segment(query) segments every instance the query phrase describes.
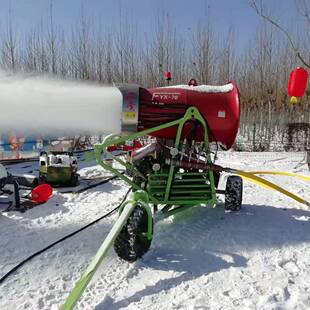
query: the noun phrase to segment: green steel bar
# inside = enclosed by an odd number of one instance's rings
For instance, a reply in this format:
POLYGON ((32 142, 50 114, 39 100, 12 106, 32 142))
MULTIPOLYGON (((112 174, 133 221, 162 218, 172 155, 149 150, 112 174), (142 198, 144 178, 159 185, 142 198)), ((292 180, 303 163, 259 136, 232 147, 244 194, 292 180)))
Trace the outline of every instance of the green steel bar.
POLYGON ((192 204, 187 205, 186 202, 184 202, 182 203, 186 205, 184 205, 180 206, 173 209, 168 210, 164 212, 163 213, 165 217, 169 217, 170 216, 184 211, 194 207, 197 206, 198 206, 198 204, 193 206, 192 204))
MULTIPOLYGON (((169 205, 185 205, 197 206, 201 204, 210 204, 214 203, 214 200, 212 199, 206 199, 208 198, 194 200, 192 199, 186 199, 182 200, 177 197, 175 200, 168 200, 167 203, 169 205)), ((209 195, 208 197, 210 197, 209 195)))
MULTIPOLYGON (((142 188, 130 179, 112 167, 104 163, 104 162, 101 158, 101 152, 106 152, 106 149, 109 145, 122 143, 128 140, 133 140, 156 131, 164 129, 172 126, 179 125, 175 142, 176 149, 179 145, 180 140, 184 124, 190 119, 195 118, 201 122, 204 127, 205 135, 205 146, 208 146, 207 126, 203 118, 199 112, 195 107, 190 107, 186 112, 183 118, 161 125, 127 136, 121 137, 120 138, 113 136, 109 137, 101 144, 95 146, 95 151, 94 153, 98 163, 105 169, 110 171, 122 179, 129 184, 135 189, 138 190, 142 188)), ((171 165, 169 171, 164 201, 168 200, 175 166, 171 165)), ((107 153, 109 157, 118 162, 122 165, 129 169, 135 170, 135 172, 139 174, 139 171, 134 168, 130 165, 109 153, 107 153)), ((157 199, 150 194, 150 199, 155 203, 160 203, 157 199)))
MULTIPOLYGON (((129 178, 121 173, 117 170, 110 166, 104 163, 104 162, 101 158, 101 153, 103 152, 107 154, 111 158, 119 163, 128 169, 134 169, 137 173, 141 175, 139 171, 120 159, 106 151, 107 147, 114 144, 119 144, 129 140, 133 140, 156 131, 177 125, 182 122, 183 118, 161 125, 139 132, 131 135, 118 138, 115 138, 115 136, 108 137, 102 144, 96 144, 94 148, 94 155, 98 163, 105 169, 113 173, 133 187, 136 190, 141 190, 141 187, 135 183, 129 178)), ((150 196, 151 201, 157 204, 160 202, 154 197, 150 196)))
MULTIPOLYGON (((188 108, 184 116, 179 124, 175 141, 174 147, 177 148, 179 147, 179 143, 181 138, 182 130, 183 132, 183 127, 186 121, 192 118, 192 111, 194 111, 194 108, 188 108)), ((169 198, 170 190, 174 172, 174 166, 175 165, 171 164, 169 170, 169 174, 167 182, 167 185, 164 198, 165 203, 169 198)))
POLYGON ((174 184, 173 187, 174 188, 176 189, 181 188, 198 188, 196 187, 204 188, 208 188, 208 190, 210 186, 206 184, 202 184, 198 185, 197 184, 193 185, 178 185, 174 184))
MULTIPOLYGON (((133 140, 135 139, 151 133, 154 132, 170 127, 177 125, 184 119, 182 118, 166 123, 158 126, 147 129, 146 130, 135 133, 128 136, 124 136, 113 140, 113 144, 118 144, 127 141, 129 138, 129 140, 133 140)), ((98 144, 97 146, 105 147, 109 145, 98 144)), ((106 141, 109 142, 111 141, 106 141)))
MULTIPOLYGON (((211 193, 211 198, 210 203, 214 204, 214 206, 216 202, 216 198, 215 187, 213 171, 210 169, 209 168, 208 174, 210 183, 211 193)), ((204 120, 200 113, 199 114, 198 116, 204 124, 204 136, 205 148, 208 149, 209 145, 208 133, 208 129, 207 124, 204 120)), ((207 156, 207 164, 210 165, 212 164, 210 153, 207 156)))
MULTIPOLYGON (((184 124, 190 119, 195 119, 199 121, 203 126, 204 130, 204 137, 205 149, 207 149, 209 144, 208 139, 208 132, 207 125, 204 119, 201 115, 198 109, 194 107, 190 107, 186 112, 182 120, 179 125, 176 137, 175 144, 175 148, 178 148, 184 124)), ((171 165, 169 171, 169 173, 165 195, 164 202, 167 203, 170 193, 172 180, 173 178, 174 167, 175 166, 171 165)), ((210 169, 208 173, 209 175, 210 185, 212 190, 211 194, 212 200, 213 203, 216 203, 216 199, 214 181, 213 173, 210 169)), ((207 161, 208 165, 212 163, 211 159, 210 154, 208 154, 207 161)))
POLYGON ((104 162, 101 158, 101 148, 96 146, 95 145, 94 154, 96 159, 98 163, 99 164, 105 169, 111 172, 118 177, 126 182, 136 190, 141 190, 141 187, 139 186, 135 183, 129 178, 128 177, 112 167, 104 163, 104 162))
POLYGON ((201 179, 187 179, 177 180, 179 179, 174 180, 175 183, 179 183, 192 182, 201 182, 199 183, 204 182, 208 181, 203 179, 199 178, 201 179))
MULTIPOLYGON (((123 165, 126 169, 139 175, 142 179, 145 178, 133 165, 122 160, 106 151, 107 147, 114 144, 119 144, 129 140, 133 140, 156 131, 164 129, 169 127, 178 125, 177 133, 174 145, 176 149, 179 148, 182 133, 184 125, 189 119, 196 119, 201 123, 204 129, 204 139, 205 149, 208 149, 208 130, 206 122, 200 113, 198 109, 194 107, 189 107, 183 117, 177 120, 142 131, 126 136, 119 137, 119 135, 110 136, 106 138, 102 144, 95 145, 95 151, 94 153, 98 163, 105 169, 113 173, 133 187, 134 190, 141 190, 142 188, 128 177, 120 173, 120 172, 109 165, 105 164, 101 157, 102 152, 106 153, 108 157, 123 165)), ((158 179, 150 182, 156 182, 166 185, 164 197, 154 197, 151 189, 148 193, 150 200, 155 204, 166 203, 170 202, 169 197, 173 183, 182 183, 186 182, 191 183, 197 182, 200 183, 204 182, 203 178, 186 179, 182 180, 174 179, 174 166, 171 165, 168 173, 159 173, 149 177, 149 181, 155 178, 165 177, 163 180, 158 179)), ((210 170, 205 173, 207 174, 211 189, 211 200, 214 204, 216 200, 213 172, 210 170)), ((210 154, 207 155, 207 164, 212 164, 210 154)), ((187 175, 202 176, 202 173, 188 173, 187 175)), ((187 174, 176 174, 176 177, 183 177, 187 174)), ((197 199, 193 199, 192 204, 197 203, 197 199)), ((203 184, 197 184, 197 186, 201 186, 203 184)))
POLYGON ((147 193, 137 192, 133 194, 132 199, 124 203, 124 206, 122 206, 122 212, 109 233, 100 247, 95 256, 67 298, 64 304, 62 305, 61 310, 72 310, 78 301, 81 296, 94 275, 96 271, 107 254, 109 250, 133 211, 138 204, 144 207, 148 214, 148 230, 147 237, 149 240, 152 239, 152 234, 153 230, 152 223, 152 212, 150 207, 148 206, 147 201, 147 193))
POLYGON ((90 264, 80 279, 76 284, 74 288, 71 292, 63 305, 60 309, 63 310, 72 310, 76 304, 101 263, 104 258, 107 254, 112 245, 115 240, 128 219, 133 210, 134 210, 135 206, 134 204, 127 204, 126 207, 116 222, 101 246, 90 264))
POLYGON ((147 212, 148 218, 148 226, 147 237, 150 241, 153 237, 153 216, 152 211, 148 204, 149 202, 149 197, 148 193, 142 190, 140 190, 132 193, 132 200, 130 200, 126 202, 121 206, 119 210, 119 214, 121 214, 127 203, 132 203, 133 200, 135 203, 135 205, 139 204, 147 212))

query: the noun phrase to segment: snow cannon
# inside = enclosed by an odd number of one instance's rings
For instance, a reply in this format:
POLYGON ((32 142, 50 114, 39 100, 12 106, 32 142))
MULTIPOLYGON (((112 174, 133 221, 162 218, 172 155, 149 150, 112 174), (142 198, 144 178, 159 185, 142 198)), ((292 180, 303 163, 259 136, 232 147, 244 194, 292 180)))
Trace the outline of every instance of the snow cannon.
MULTIPOLYGON (((119 87, 122 94, 123 101, 122 114, 122 132, 128 132, 143 131, 157 126, 161 124, 171 122, 183 117, 189 107, 196 107, 208 124, 208 136, 209 142, 218 142, 224 149, 228 149, 233 145, 238 131, 240 114, 239 97, 239 93, 236 84, 231 83, 221 86, 216 86, 202 85, 198 86, 184 85, 147 89, 132 85, 124 85, 119 87)), ((191 141, 200 142, 204 141, 204 133, 203 126, 193 119, 187 122, 184 126, 181 136, 181 140, 188 139, 191 141)), ((171 127, 152 132, 151 136, 163 139, 173 139, 176 137, 178 126, 176 125, 171 127)))
MULTIPOLYGON (((261 178, 258 174, 298 175, 291 173, 263 171, 247 172, 215 164, 216 154, 212 154, 211 142, 219 144, 225 149, 229 149, 234 142, 238 129, 240 111, 238 90, 234 82, 221 86, 198 85, 193 78, 189 84, 148 89, 142 88, 136 85, 122 85, 118 87, 122 96, 122 124, 120 132, 106 136, 103 142, 94 146, 94 154, 97 161, 103 168, 124 181, 130 186, 133 195, 127 200, 127 193, 118 207, 119 216, 91 262, 69 295, 61 310, 69 310, 73 309, 109 250, 113 246, 116 253, 123 260, 133 262, 142 257, 150 248, 154 233, 154 220, 160 220, 197 206, 216 206, 219 194, 224 196, 224 208, 229 212, 239 211, 242 205, 243 187, 243 179, 280 192, 299 202, 310 206, 306 200, 265 179, 261 178)), ((303 179, 310 180, 310 177, 299 175, 303 179)))
POLYGON ((132 196, 119 207, 119 217, 98 251, 94 259, 80 279, 62 307, 62 310, 72 309, 87 286, 98 267, 112 245, 118 256, 129 262, 134 262, 149 250, 154 233, 153 214, 160 212, 162 219, 196 206, 216 206, 218 193, 225 196, 225 210, 238 211, 242 203, 242 178, 237 175, 228 175, 225 189, 219 188, 221 172, 228 171, 214 163, 216 156, 213 156, 210 146, 211 142, 219 144, 225 149, 229 149, 235 141, 238 129, 240 112, 239 93, 236 85, 232 82, 222 86, 198 85, 192 79, 188 85, 180 85, 147 89, 134 85, 119 85, 118 89, 122 95, 122 109, 121 130, 117 133, 106 136, 103 142, 94 146, 94 154, 97 161, 102 167, 127 183, 133 191, 132 196), (132 144, 132 148, 123 147, 128 144, 132 144), (123 166, 125 173, 118 169, 123 166))
POLYGON ((150 246, 153 233, 153 213, 161 211, 164 216, 169 216, 188 208, 203 204, 208 205, 215 205, 217 200, 216 194, 225 194, 225 209, 232 211, 240 210, 242 199, 242 177, 234 175, 227 178, 226 189, 221 191, 218 187, 222 169, 214 164, 215 156, 212 157, 210 143, 213 142, 221 145, 225 149, 229 149, 234 143, 238 129, 240 112, 239 99, 239 93, 236 85, 232 82, 221 86, 199 85, 195 82, 184 85, 171 86, 147 89, 134 85, 120 85, 119 89, 123 97, 122 114, 122 127, 120 133, 110 135, 105 138, 102 144, 95 145, 95 156, 97 160, 104 168, 128 183, 132 188, 134 192, 133 198, 127 202, 131 207, 121 209, 121 228, 119 234, 113 239, 115 252, 122 258, 130 262, 134 261, 143 255, 150 246), (124 166, 125 174, 114 168, 113 161, 124 166), (132 149, 125 148, 124 144, 132 143, 132 149), (123 150, 123 157, 118 153, 123 150), (118 150, 117 156, 114 151, 118 150))
MULTIPOLYGON (((178 119, 182 117, 189 107, 196 107, 208 124, 208 139, 219 143, 226 149, 231 147, 235 139, 238 129, 240 112, 239 107, 239 96, 237 87, 233 82, 223 86, 211 86, 194 84, 148 89, 143 88, 136 85, 104 86, 93 83, 46 78, 12 75, 0 75, 0 101, 3 113, 0 113, 0 131, 2 135, 12 132, 16 134, 45 136, 52 137, 82 135, 107 134, 125 132, 141 132, 178 119)), ((181 140, 186 137, 192 141, 203 141, 203 127, 193 120, 186 123, 182 132, 181 140)), ((178 125, 166 129, 152 132, 151 136, 167 139, 175 139, 178 125)))

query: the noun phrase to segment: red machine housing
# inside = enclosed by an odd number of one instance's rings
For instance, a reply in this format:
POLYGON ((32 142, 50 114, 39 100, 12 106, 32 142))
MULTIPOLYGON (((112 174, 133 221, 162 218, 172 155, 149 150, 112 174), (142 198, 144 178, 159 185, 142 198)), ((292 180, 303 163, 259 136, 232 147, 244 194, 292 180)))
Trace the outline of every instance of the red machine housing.
MULTIPOLYGON (((240 115, 239 94, 238 89, 235 83, 230 83, 225 86, 231 86, 224 91, 216 90, 212 91, 212 87, 207 91, 201 91, 202 86, 183 87, 165 87, 149 89, 139 88, 139 95, 138 132, 150 128, 181 118, 190 106, 195 106, 203 116, 207 123, 209 136, 209 142, 218 142, 227 150, 233 145, 238 131, 240 115)), ((190 140, 203 141, 203 130, 201 125, 196 122, 192 121, 186 123, 182 134, 182 138, 186 138, 190 140)), ((161 138, 171 139, 175 138, 177 130, 177 126, 173 126, 156 132, 150 135, 161 138)))

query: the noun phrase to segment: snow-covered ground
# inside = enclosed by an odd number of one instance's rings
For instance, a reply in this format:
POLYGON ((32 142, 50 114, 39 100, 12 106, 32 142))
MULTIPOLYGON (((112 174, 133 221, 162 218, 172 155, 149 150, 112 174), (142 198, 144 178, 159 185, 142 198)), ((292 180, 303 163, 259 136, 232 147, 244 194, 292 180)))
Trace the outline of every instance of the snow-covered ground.
MULTIPOLYGON (((78 304, 77 309, 264 309, 310 309, 310 211, 304 206, 282 195, 246 182, 244 188, 244 199, 242 211, 235 213, 225 213, 222 202, 215 208, 199 207, 157 223, 151 249, 142 259, 132 264, 120 260, 112 250, 102 265, 78 304)), ((12 212, 0 215, 0 277, 22 259, 68 233, 88 223, 112 209, 120 201, 127 190, 127 186, 118 179, 80 194, 61 194, 56 192, 49 202, 23 213, 12 212)), ((28 263, 0 286, 0 309, 58 309, 64 301, 106 236, 117 215, 113 215, 70 239, 51 249, 28 263)), ((252 153, 220 152, 218 164, 248 170, 267 169, 296 172, 310 175, 306 164, 301 165, 304 153, 252 153)), ((283 176, 267 176, 268 179, 305 198, 310 201, 310 182, 283 176)), ((97 166, 80 162, 84 176, 97 176, 101 169, 97 166)), ((22 163, 10 169, 27 172, 35 169, 35 164, 22 163)))

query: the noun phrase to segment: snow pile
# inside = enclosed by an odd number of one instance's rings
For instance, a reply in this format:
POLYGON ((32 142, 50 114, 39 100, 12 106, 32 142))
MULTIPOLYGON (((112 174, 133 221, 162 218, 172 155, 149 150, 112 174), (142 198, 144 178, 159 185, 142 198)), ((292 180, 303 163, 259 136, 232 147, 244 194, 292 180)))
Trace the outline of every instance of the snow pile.
POLYGON ((205 93, 225 93, 229 92, 233 90, 233 84, 231 83, 227 83, 229 84, 219 86, 211 85, 203 85, 195 86, 183 85, 179 85, 163 87, 161 88, 172 88, 188 90, 205 93))
POLYGON ((55 79, 44 77, 35 77, 5 74, 0 72, 0 101, 1 105, 0 120, 0 130, 1 134, 11 132, 20 133, 24 135, 31 134, 46 134, 56 136, 62 135, 83 134, 106 134, 116 132, 120 132, 121 120, 122 98, 121 94, 116 87, 100 86, 94 83, 72 81, 55 79))
MULTIPOLYGON (((237 213, 225 212, 221 202, 216 208, 199 207, 156 223, 154 230, 154 239, 149 252, 140 260, 132 264, 120 260, 112 250, 96 274, 76 308, 85 310, 148 309, 152 310, 167 309, 310 309, 310 213, 307 207, 277 193, 245 181, 244 188, 243 208, 237 213)), ((23 213, 7 213, 0 216, 0 276, 33 252, 106 213, 119 203, 128 188, 122 181, 115 181, 76 195, 55 193, 54 197, 47 203, 23 213)), ((110 230, 118 215, 114 215, 50 250, 28 263, 0 286, 0 309, 12 310, 19 309, 59 309, 110 230)), ((302 153, 254 153, 218 152, 219 164, 239 169, 290 171, 310 175, 302 153)), ((280 176, 267 176, 268 179, 305 198, 310 201, 309 183, 295 178, 280 176)), ((99 166, 88 167, 84 161, 78 164, 83 167, 84 174, 103 171, 99 166)), ((36 169, 20 162, 18 172, 36 169)))

